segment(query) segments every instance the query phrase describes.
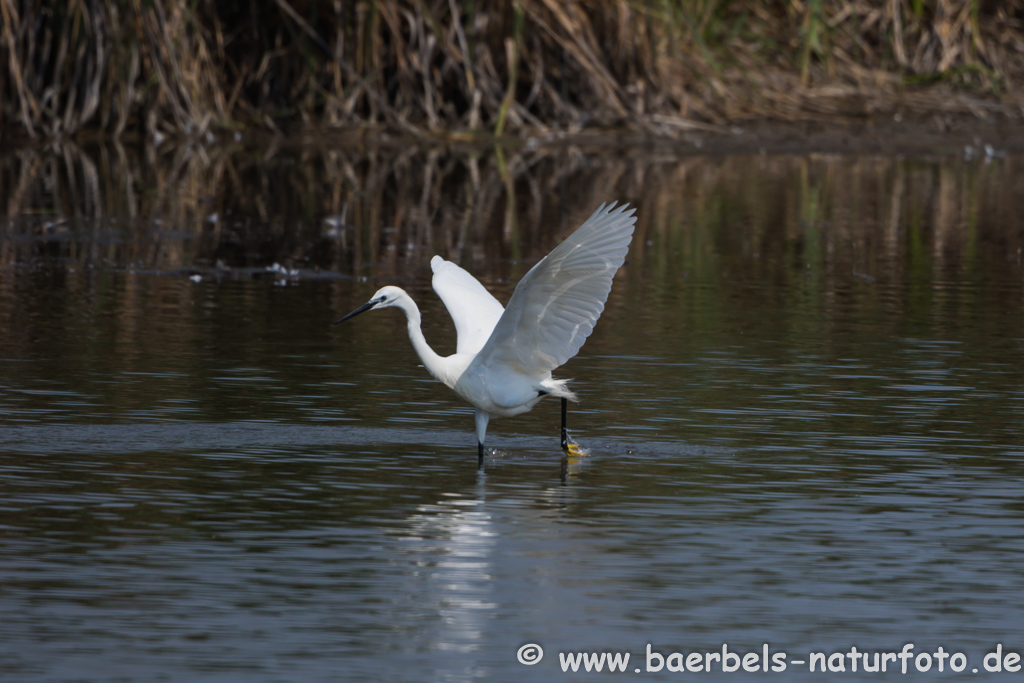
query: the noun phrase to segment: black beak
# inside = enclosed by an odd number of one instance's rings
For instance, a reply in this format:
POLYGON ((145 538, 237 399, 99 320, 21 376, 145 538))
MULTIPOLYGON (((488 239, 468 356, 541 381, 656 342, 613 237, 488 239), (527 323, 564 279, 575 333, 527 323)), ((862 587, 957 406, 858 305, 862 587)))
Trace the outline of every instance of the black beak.
POLYGON ((341 318, 334 323, 335 325, 339 324, 373 308, 381 301, 377 300, 371 300, 341 318))

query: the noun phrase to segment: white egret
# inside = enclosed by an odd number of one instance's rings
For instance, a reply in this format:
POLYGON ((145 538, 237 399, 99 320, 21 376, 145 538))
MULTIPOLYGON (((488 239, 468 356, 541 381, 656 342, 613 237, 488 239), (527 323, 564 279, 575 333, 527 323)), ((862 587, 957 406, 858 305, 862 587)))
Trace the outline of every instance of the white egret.
POLYGON ((602 204, 592 216, 521 279, 505 309, 473 276, 455 264, 436 256, 431 259, 432 285, 455 322, 457 337, 456 353, 444 358, 433 351, 422 334, 420 310, 410 296, 400 287, 384 286, 366 303, 338 320, 336 325, 369 310, 396 307, 406 313, 410 342, 429 373, 474 406, 478 448, 478 465, 482 467, 486 429, 491 418, 514 416, 530 410, 547 394, 562 398, 562 447, 571 453, 576 448, 568 442, 566 427, 566 402, 577 399, 564 380, 552 379, 552 371, 576 355, 592 331, 604 307, 615 273, 623 265, 634 230, 636 211, 625 205, 616 209, 614 205, 602 204))

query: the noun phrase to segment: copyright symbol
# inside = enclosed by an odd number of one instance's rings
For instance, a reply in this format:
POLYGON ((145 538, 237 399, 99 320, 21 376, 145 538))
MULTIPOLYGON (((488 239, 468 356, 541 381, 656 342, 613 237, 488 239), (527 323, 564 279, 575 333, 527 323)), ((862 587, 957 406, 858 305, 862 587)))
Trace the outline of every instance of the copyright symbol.
POLYGON ((517 658, 520 663, 524 665, 534 665, 542 660, 544 653, 540 645, 532 643, 527 643, 519 648, 517 654, 517 658))

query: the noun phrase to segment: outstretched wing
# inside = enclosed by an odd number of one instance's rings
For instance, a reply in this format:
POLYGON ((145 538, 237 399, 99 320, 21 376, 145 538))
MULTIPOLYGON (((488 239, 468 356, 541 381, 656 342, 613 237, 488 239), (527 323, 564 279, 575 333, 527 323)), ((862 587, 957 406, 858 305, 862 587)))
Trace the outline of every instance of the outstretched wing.
POLYGON ((614 203, 606 208, 604 204, 578 229, 529 271, 518 284, 504 312, 489 339, 473 363, 495 368, 501 364, 507 364, 519 372, 530 375, 550 372, 577 354, 602 313, 615 274, 624 262, 634 230, 635 210, 624 205, 616 210, 614 203))
POLYGON ((503 313, 503 307, 483 286, 479 281, 460 267, 435 255, 430 262, 433 271, 432 286, 445 305, 455 324, 457 335, 457 353, 477 353, 485 344, 503 313))

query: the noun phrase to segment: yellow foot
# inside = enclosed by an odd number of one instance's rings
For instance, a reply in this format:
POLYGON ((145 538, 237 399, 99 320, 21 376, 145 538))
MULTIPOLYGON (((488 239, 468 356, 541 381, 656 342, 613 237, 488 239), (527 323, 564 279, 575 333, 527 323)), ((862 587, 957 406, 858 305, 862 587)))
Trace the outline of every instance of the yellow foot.
POLYGON ((576 444, 572 442, 568 442, 564 447, 564 450, 568 456, 577 457, 582 457, 587 455, 587 451, 583 450, 576 444))

